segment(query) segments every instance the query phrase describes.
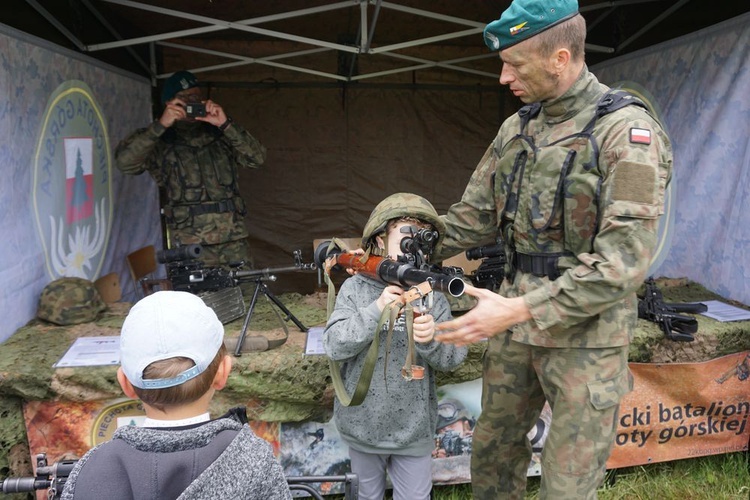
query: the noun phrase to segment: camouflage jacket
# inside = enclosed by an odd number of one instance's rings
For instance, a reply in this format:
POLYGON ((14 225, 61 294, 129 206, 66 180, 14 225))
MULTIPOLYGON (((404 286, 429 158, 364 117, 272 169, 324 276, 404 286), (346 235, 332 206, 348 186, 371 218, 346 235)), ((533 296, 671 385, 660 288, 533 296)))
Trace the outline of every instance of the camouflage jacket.
POLYGON ((502 235, 509 264, 499 293, 507 297, 523 296, 533 319, 513 327, 513 340, 546 347, 599 347, 627 345, 638 320, 636 291, 645 278, 656 242, 658 218, 663 212, 665 187, 671 177, 672 159, 671 143, 660 124, 641 106, 629 105, 596 119, 590 137, 579 134, 593 118, 599 101, 608 89, 585 68, 573 86, 559 98, 543 104, 537 116, 530 119, 522 131, 521 112, 506 120, 473 174, 459 203, 454 204, 443 218, 448 232, 435 256, 437 260, 491 240, 498 234, 502 235), (558 254, 556 279, 513 270, 517 252, 529 255, 558 254))
POLYGON ((163 208, 172 240, 184 244, 217 244, 248 237, 243 220, 246 210, 238 188, 238 167, 257 167, 265 161, 266 147, 235 122, 223 134, 217 127, 204 123, 177 122, 168 130, 156 121, 147 127, 136 131, 118 145, 115 154, 117 168, 125 174, 140 174, 147 170, 166 194, 166 204, 163 208), (207 210, 203 213, 193 212, 196 206, 208 208, 219 202, 223 204, 219 210, 207 210))

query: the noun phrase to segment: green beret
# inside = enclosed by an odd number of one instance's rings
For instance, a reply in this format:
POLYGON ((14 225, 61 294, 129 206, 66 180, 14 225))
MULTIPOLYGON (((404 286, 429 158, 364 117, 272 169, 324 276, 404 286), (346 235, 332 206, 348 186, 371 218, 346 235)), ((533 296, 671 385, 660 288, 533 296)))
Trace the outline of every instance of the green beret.
POLYGON ((198 81, 194 74, 188 71, 179 71, 172 74, 165 82, 162 91, 162 104, 164 104, 168 101, 174 98, 176 94, 183 90, 193 88, 198 86, 198 81))
POLYGON ((503 50, 544 31, 558 24, 575 16, 578 12, 578 0, 514 0, 508 9, 503 12, 500 18, 488 24, 484 31, 484 40, 487 46, 493 51, 503 50))

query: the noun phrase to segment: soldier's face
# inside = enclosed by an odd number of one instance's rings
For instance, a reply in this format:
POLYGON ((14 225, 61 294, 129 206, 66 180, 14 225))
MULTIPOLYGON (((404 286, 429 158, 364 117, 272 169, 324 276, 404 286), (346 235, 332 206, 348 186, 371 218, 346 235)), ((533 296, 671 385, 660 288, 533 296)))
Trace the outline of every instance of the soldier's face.
POLYGON ((183 90, 175 94, 175 98, 182 100, 185 103, 197 103, 202 102, 203 98, 202 94, 202 90, 198 87, 194 87, 189 89, 183 90))
POLYGON ((500 84, 509 86, 510 91, 524 103, 542 102, 557 97, 559 79, 552 70, 552 58, 542 57, 532 40, 527 40, 516 45, 510 47, 500 52, 502 67, 499 80, 500 84))

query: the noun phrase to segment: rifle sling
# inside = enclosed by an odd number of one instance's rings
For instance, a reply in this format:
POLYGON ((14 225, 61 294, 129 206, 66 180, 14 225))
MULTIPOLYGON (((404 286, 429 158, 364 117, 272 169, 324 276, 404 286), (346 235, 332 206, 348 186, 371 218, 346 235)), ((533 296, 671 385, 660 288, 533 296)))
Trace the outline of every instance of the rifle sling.
POLYGON ((340 402, 344 406, 358 406, 363 402, 368 392, 375 366, 378 357, 380 332, 386 320, 390 315, 390 308, 384 308, 379 319, 375 335, 366 355, 363 367, 357 382, 353 395, 349 396, 342 378, 340 363, 337 361, 329 358, 329 366, 333 385, 337 396, 340 402))
MULTIPOLYGON (((397 317, 404 305, 423 296, 433 290, 429 282, 425 282, 410 289, 403 294, 400 301, 391 302, 382 311, 376 328, 374 338, 367 352, 361 373, 357 381, 353 395, 348 395, 341 373, 341 364, 337 361, 329 358, 329 368, 334 389, 340 403, 346 407, 359 405, 364 401, 370 386, 378 356, 380 335, 386 321, 390 321, 386 343, 386 353, 384 371, 385 378, 393 329, 397 317)), ((409 306, 406 313, 410 313, 411 319, 407 316, 407 332, 409 344, 407 358, 401 373, 411 373, 412 360, 415 356, 413 342, 413 309, 409 306)), ((324 274, 328 287, 328 318, 332 312, 334 303, 331 297, 335 298, 335 287, 328 274, 329 266, 324 274)))

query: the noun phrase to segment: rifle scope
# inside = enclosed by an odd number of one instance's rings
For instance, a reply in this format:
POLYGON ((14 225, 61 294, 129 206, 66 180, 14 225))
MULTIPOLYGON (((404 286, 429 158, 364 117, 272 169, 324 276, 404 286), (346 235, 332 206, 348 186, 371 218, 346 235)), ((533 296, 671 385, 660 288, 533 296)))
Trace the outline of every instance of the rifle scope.
POLYGON ((493 245, 483 246, 473 248, 466 250, 465 255, 468 260, 477 260, 485 258, 492 258, 504 255, 504 248, 502 244, 497 244, 493 245))

